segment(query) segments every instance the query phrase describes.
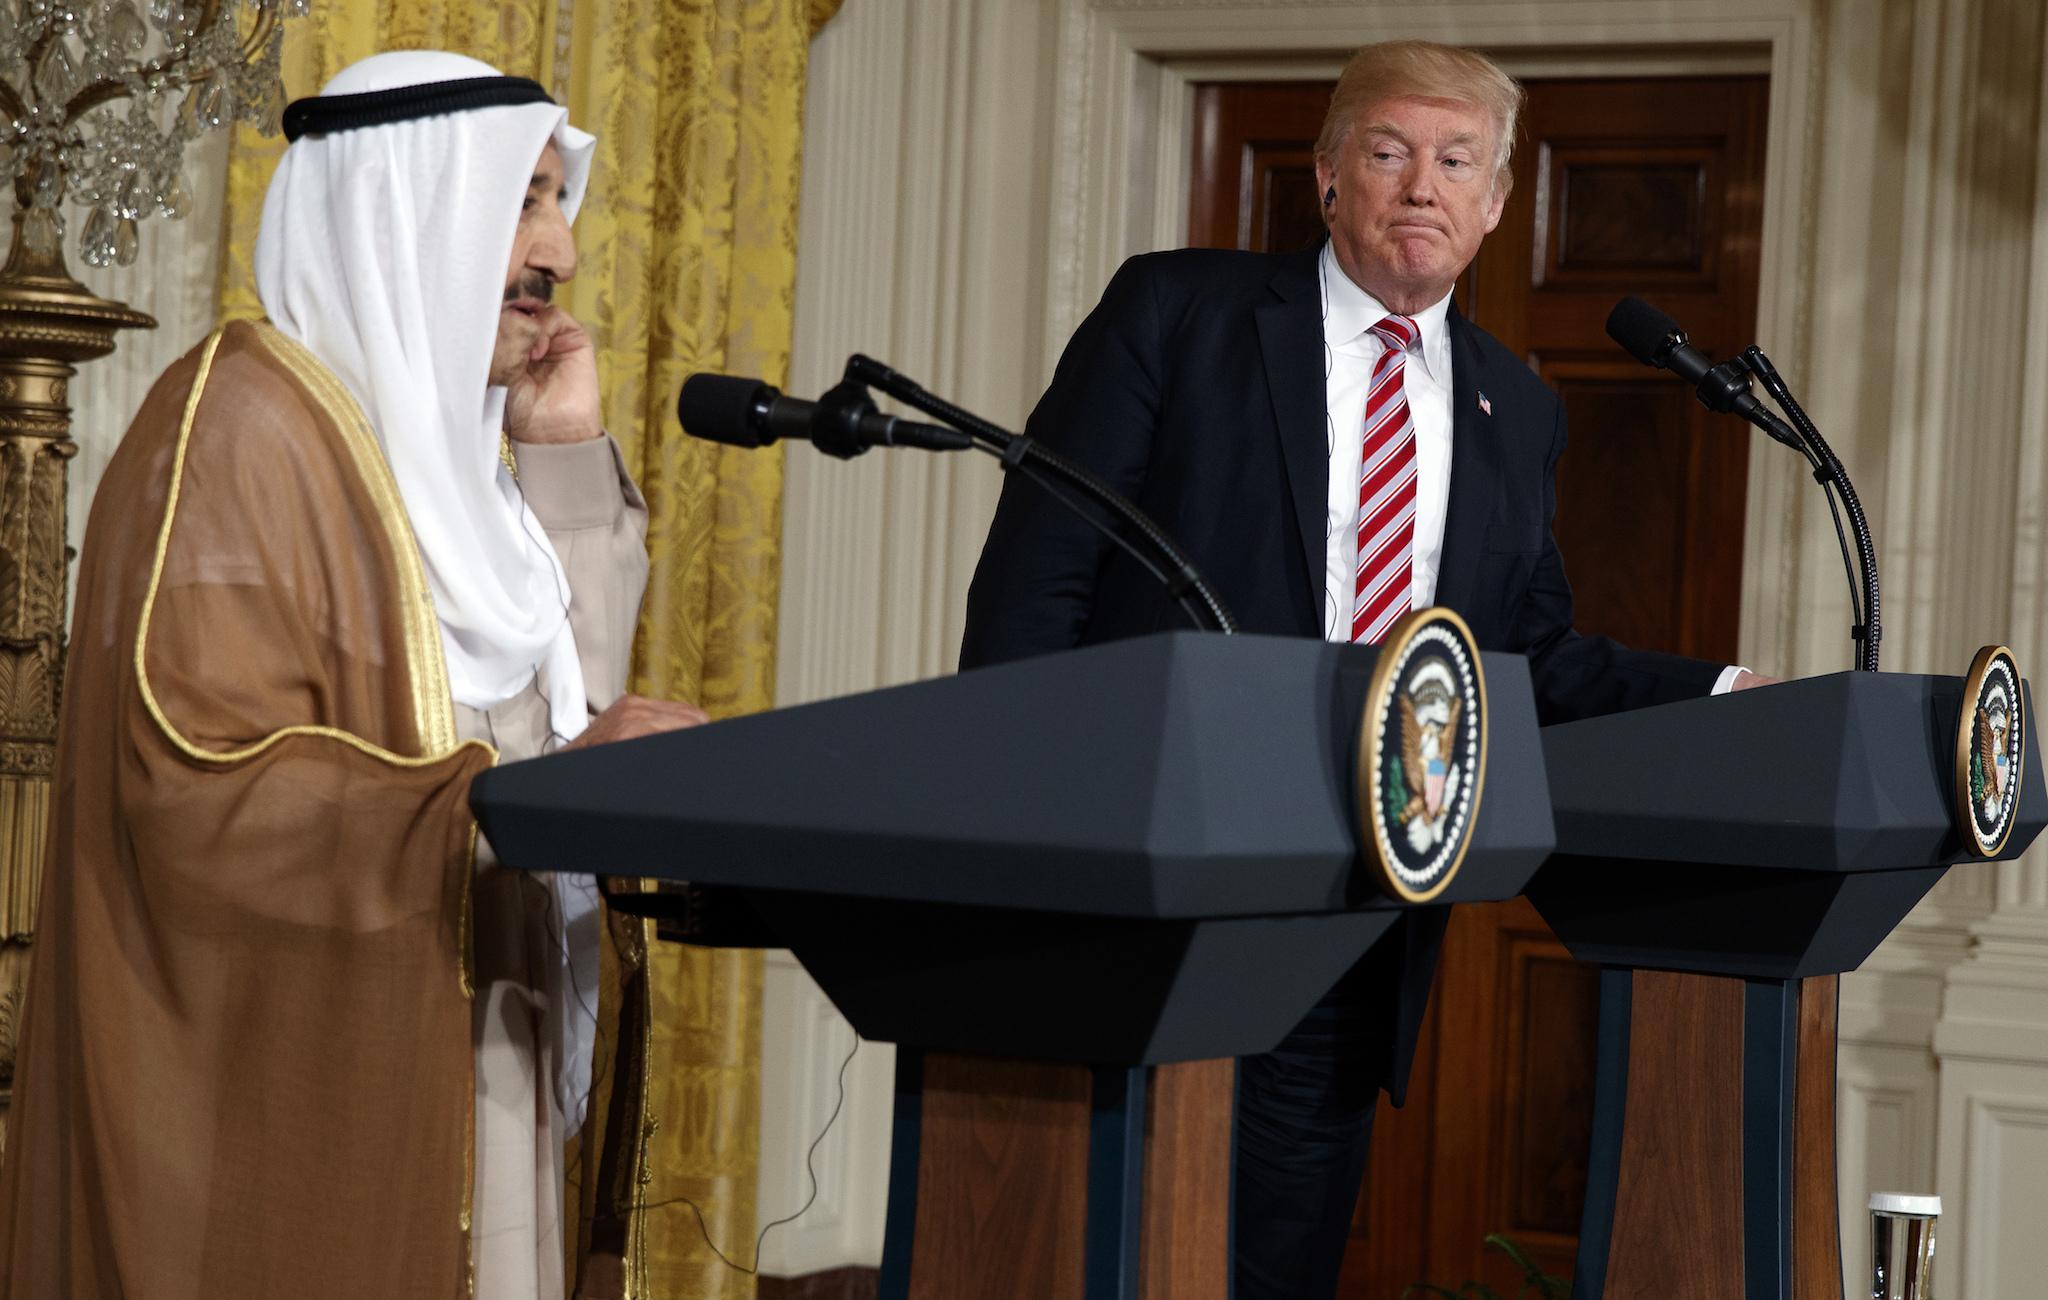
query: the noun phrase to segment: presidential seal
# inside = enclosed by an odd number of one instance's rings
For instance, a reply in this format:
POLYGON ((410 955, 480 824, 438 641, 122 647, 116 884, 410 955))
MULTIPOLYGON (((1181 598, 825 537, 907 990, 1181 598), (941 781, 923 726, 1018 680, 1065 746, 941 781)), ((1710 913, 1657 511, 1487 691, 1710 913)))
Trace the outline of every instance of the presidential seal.
POLYGON ((1483 672, 1475 642, 1465 622, 1451 609, 1439 607, 1410 612, 1395 623, 1384 639, 1367 689, 1356 770, 1362 855, 1388 895, 1410 902, 1427 902, 1447 888, 1463 860, 1477 814, 1484 776, 1487 721, 1483 672))
POLYGON ((2025 723, 2022 678, 2012 653, 2004 646, 1986 646, 1978 652, 1963 686, 1956 747, 1955 778, 1956 802, 1963 844, 1978 857, 1991 858, 2002 850, 2016 820, 2025 752, 2025 723))

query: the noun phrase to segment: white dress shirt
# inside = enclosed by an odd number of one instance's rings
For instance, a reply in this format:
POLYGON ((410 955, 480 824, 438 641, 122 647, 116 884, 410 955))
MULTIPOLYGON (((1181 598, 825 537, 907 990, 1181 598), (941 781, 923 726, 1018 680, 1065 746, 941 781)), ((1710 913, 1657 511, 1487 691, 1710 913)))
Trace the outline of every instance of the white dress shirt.
MULTIPOLYGON (((1326 242, 1319 259, 1325 352, 1328 467, 1324 637, 1339 642, 1349 641, 1354 596, 1364 408, 1373 370, 1388 346, 1370 328, 1392 312, 1349 278, 1326 242)), ((1416 483, 1410 609, 1421 609, 1433 604, 1441 562, 1450 478, 1452 439, 1452 355, 1447 323, 1449 294, 1413 317, 1420 332, 1404 363, 1404 389, 1415 431, 1416 483)), ((1733 665, 1722 671, 1712 693, 1728 692, 1742 669, 1733 665)))
MULTIPOLYGON (((1324 306, 1323 333, 1326 355, 1326 431, 1329 459, 1326 532, 1325 639, 1349 641, 1354 599, 1364 409, 1373 371, 1388 346, 1369 329, 1391 313, 1380 301, 1348 279, 1327 243, 1318 262, 1324 306)), ((1423 608, 1433 603, 1440 563, 1448 498, 1452 435, 1451 397, 1452 381, 1447 296, 1415 316, 1420 338, 1406 357, 1404 389, 1415 431, 1416 484, 1410 608, 1423 608)))

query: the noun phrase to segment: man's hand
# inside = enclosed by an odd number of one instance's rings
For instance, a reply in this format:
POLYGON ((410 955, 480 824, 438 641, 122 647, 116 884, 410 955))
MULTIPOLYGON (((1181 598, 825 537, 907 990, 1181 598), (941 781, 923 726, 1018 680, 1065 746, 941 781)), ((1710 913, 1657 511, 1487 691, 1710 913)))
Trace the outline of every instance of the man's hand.
POLYGON ((686 702, 655 699, 636 695, 625 695, 601 712, 578 737, 564 746, 567 750, 632 739, 701 725, 710 720, 701 708, 686 702))
POLYGON ((571 443, 599 437, 603 432, 595 351, 583 327, 563 309, 551 305, 541 308, 534 318, 538 332, 518 376, 508 385, 504 432, 513 440, 531 443, 571 443))
POLYGON ((1777 684, 1783 679, 1761 675, 1745 670, 1740 670, 1730 688, 1731 692, 1777 684))

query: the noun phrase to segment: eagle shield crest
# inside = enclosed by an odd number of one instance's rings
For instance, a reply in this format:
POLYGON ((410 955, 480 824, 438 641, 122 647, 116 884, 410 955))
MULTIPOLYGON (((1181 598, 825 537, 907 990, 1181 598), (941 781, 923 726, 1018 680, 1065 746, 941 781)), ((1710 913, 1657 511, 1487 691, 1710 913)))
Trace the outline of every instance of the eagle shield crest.
POLYGON ((1436 608, 1416 611, 1398 621, 1378 647, 1362 721, 1358 779, 1361 845, 1366 860, 1389 894, 1408 901, 1425 901, 1443 891, 1463 859, 1483 782, 1485 746, 1484 682, 1478 651, 1468 628, 1452 610, 1436 608))
POLYGON ((1964 845, 1979 857, 1993 857, 2001 851, 2015 822, 2023 782, 2027 740, 2024 685, 2016 661, 2006 647, 1988 646, 1980 650, 1964 683, 1956 747, 1955 784, 1958 821, 1964 845))

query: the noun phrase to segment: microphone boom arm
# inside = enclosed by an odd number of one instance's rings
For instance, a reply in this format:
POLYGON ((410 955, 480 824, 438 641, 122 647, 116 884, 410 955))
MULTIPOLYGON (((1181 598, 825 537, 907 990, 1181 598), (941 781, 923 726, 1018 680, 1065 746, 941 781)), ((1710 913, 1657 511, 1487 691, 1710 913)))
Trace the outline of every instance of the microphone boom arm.
MULTIPOLYGON (((1815 475, 1826 489, 1830 480, 1840 495, 1843 509, 1847 512, 1861 571, 1860 606, 1856 584, 1852 577, 1852 636, 1857 642, 1857 669, 1874 672, 1878 670, 1881 633, 1878 557, 1866 514, 1840 460, 1790 392, 1768 357, 1754 344, 1741 354, 1742 361, 1789 417, 1811 452, 1809 459, 1815 461, 1815 475)), ((1842 523, 1836 518, 1837 539, 1843 542, 1845 568, 1848 564, 1848 543, 1840 537, 1842 523)))
POLYGON ((1021 472, 1132 556, 1164 586, 1199 627, 1228 634, 1238 631, 1234 617, 1188 556, 1160 526, 1125 497, 1086 469, 1026 435, 1016 435, 924 389, 921 385, 872 358, 856 353, 846 363, 845 382, 869 385, 923 413, 973 435, 976 447, 998 458, 1006 472, 1021 472), (1069 493, 1054 486, 1053 479, 1075 489, 1144 542, 1142 549, 1118 527, 1080 507, 1069 493))
POLYGON ((1865 513, 1844 468, 1759 347, 1752 346, 1735 359, 1716 365, 1695 349, 1674 320, 1638 297, 1622 298, 1607 318, 1607 333, 1642 364, 1670 371, 1692 385, 1701 404, 1714 412, 1737 414, 1775 440, 1797 450, 1808 463, 1827 500, 1849 582, 1855 669, 1877 671, 1880 639, 1878 558, 1865 513), (1791 426, 1749 392, 1752 373, 1791 418, 1791 426), (1855 559, 1837 505, 1838 494, 1855 536, 1855 559))

